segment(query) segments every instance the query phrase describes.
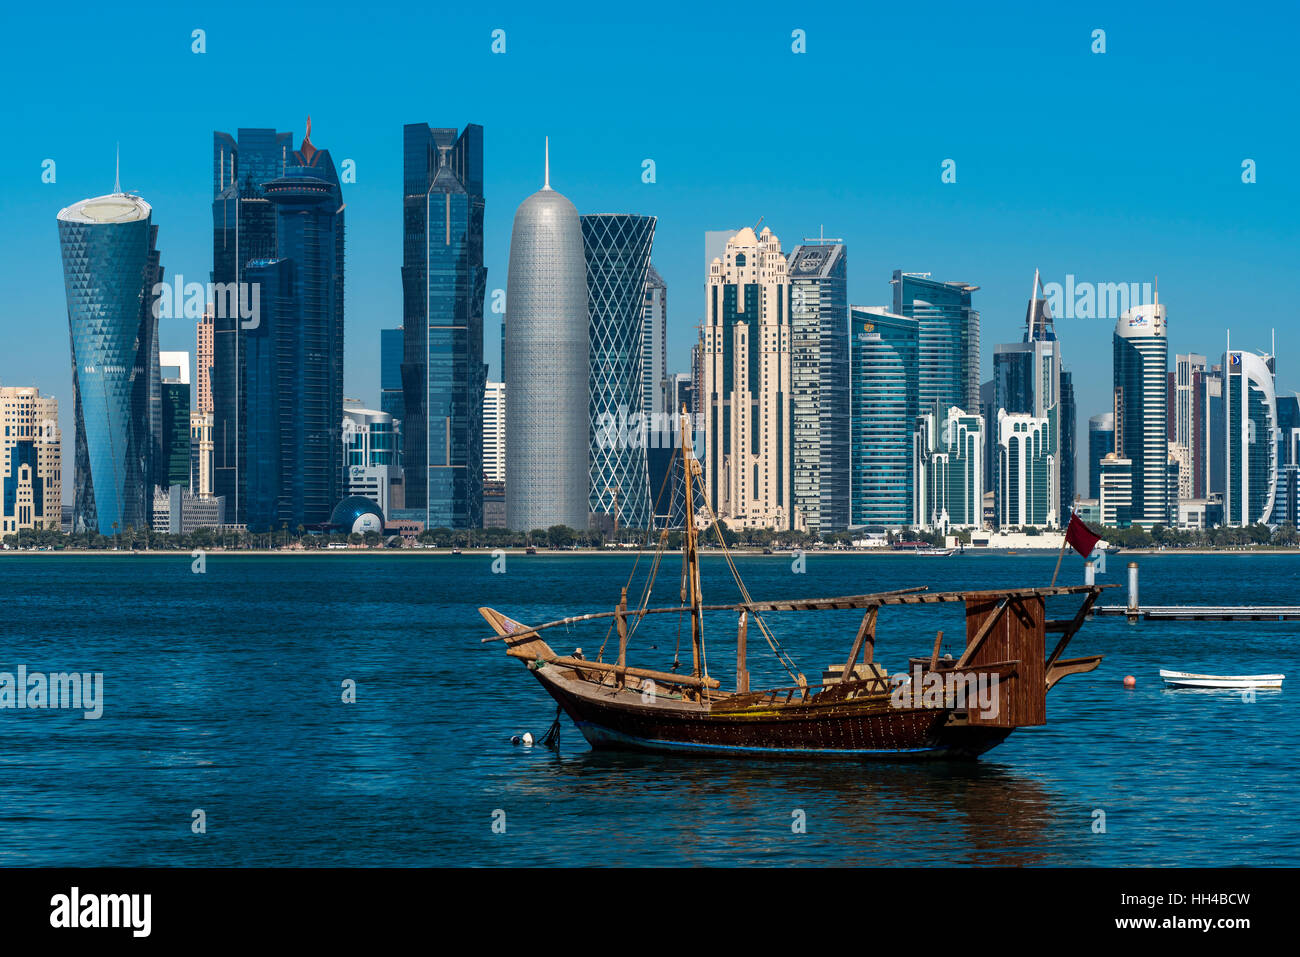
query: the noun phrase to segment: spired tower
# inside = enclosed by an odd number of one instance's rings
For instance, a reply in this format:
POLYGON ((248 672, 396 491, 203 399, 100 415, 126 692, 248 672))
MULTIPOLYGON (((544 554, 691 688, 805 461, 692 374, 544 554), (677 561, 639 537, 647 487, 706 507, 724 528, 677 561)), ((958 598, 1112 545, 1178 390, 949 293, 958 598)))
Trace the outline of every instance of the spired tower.
POLYGON ((579 215, 573 203, 549 186, 549 145, 548 141, 544 186, 520 204, 513 222, 508 273, 506 322, 510 335, 505 352, 506 450, 506 523, 510 529, 524 532, 559 524, 585 530, 589 516, 589 353, 588 298, 584 244, 579 215))

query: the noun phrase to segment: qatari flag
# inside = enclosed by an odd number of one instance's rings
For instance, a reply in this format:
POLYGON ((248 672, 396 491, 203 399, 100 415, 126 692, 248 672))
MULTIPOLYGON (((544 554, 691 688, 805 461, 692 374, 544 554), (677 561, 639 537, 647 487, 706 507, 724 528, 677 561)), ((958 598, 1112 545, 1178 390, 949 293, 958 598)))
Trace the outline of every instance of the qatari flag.
POLYGON ((1086 558, 1093 553, 1100 538, 1089 530, 1085 523, 1079 518, 1077 512, 1073 512, 1065 536, 1065 541, 1069 544, 1082 556, 1086 558))

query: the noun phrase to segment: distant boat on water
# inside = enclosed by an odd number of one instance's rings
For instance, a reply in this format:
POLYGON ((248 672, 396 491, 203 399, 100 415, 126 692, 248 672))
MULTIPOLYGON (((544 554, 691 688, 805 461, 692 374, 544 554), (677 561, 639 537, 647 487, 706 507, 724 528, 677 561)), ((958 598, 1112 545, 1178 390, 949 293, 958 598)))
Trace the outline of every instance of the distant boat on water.
POLYGON ((1176 688, 1242 689, 1259 688, 1280 688, 1286 675, 1278 674, 1231 676, 1197 674, 1161 669, 1160 674, 1167 687, 1176 688))

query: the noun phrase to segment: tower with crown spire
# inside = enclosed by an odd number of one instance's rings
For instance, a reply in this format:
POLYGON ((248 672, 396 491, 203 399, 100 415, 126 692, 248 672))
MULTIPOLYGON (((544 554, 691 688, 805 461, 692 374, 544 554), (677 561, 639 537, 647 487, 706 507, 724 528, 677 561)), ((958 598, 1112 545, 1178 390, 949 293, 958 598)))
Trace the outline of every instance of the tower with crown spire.
POLYGON ((312 144, 310 118, 300 149, 292 150, 293 134, 266 129, 240 129, 237 137, 214 133, 214 262, 215 304, 212 386, 214 409, 214 484, 216 494, 225 496, 228 519, 258 532, 326 523, 342 496, 342 404, 344 328, 344 205, 340 181, 329 151, 312 144))

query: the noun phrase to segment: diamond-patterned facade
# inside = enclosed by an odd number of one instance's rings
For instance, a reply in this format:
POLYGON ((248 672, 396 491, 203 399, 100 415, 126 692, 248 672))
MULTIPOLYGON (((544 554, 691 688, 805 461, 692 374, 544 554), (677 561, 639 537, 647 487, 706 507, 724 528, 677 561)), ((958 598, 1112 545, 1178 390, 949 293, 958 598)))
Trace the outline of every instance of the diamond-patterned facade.
POLYGON ((590 512, 617 516, 620 527, 650 528, 650 497, 646 453, 642 435, 652 424, 645 421, 637 428, 643 408, 643 335, 645 291, 656 222, 655 217, 621 214, 581 216, 587 267, 590 340, 590 512))

